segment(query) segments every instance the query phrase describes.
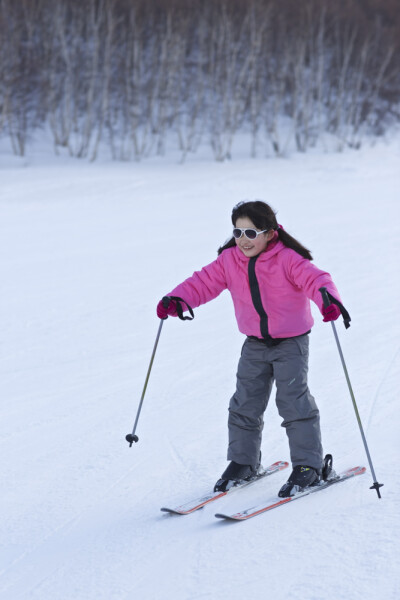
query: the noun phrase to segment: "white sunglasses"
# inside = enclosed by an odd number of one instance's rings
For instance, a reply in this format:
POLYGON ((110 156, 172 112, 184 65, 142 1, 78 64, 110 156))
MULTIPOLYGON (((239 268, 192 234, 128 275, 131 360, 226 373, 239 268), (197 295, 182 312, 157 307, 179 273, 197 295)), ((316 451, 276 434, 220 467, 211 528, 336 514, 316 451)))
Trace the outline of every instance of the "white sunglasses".
POLYGON ((243 235, 250 240, 252 240, 256 239, 259 235, 268 231, 270 230, 268 230, 258 231, 254 229, 250 228, 234 228, 233 231, 233 237, 236 239, 240 239, 243 235))

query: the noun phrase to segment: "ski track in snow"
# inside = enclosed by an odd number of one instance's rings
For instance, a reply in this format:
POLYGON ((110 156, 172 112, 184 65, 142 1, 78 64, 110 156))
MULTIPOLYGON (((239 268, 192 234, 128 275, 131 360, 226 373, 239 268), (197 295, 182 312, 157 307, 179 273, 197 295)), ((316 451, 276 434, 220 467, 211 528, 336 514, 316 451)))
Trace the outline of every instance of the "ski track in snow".
MULTIPOLYGON (((399 417, 397 394, 400 370, 398 300, 400 288, 395 263, 399 254, 399 143, 394 142, 339 155, 313 154, 282 160, 237 160, 222 165, 203 159, 181 166, 170 160, 152 159, 141 164, 90 164, 64 159, 11 160, 0 152, 0 272, 2 285, 0 357, 2 522, 0 528, 0 598, 6 600, 122 600, 137 596, 144 600, 191 600, 261 598, 312 600, 399 600, 400 540, 398 489, 399 417), (192 323, 168 319, 163 328, 138 427, 139 442, 130 449, 124 439, 134 421, 158 325, 154 309, 159 298, 185 277, 215 258, 215 249, 229 236, 231 206, 243 198, 263 198, 278 210, 278 221, 313 250, 316 264, 331 271, 352 317, 352 327, 347 332, 338 321, 337 328, 379 482, 384 482, 381 501, 369 487, 372 481, 370 473, 243 523, 227 523, 214 519, 214 512, 234 512, 273 498, 290 471, 284 471, 182 518, 159 512, 163 504, 180 504, 209 490, 226 466, 227 411, 243 337, 238 333, 228 293, 198 310, 192 323)), ((316 322, 311 338, 310 387, 320 406, 324 447, 333 454, 337 471, 360 463, 368 466, 331 329, 313 308, 316 322)), ((288 459, 287 441, 272 396, 265 417, 263 452, 265 464, 288 459)))
MULTIPOLYGON (((395 362, 399 362, 400 354, 400 347, 398 347, 392 358, 388 362, 387 367, 377 387, 377 390, 374 396, 370 408, 367 429, 371 424, 376 404, 379 400, 383 387, 388 385, 388 380, 390 380, 392 376, 396 378, 400 372, 400 365, 395 362)), ((396 385, 396 381, 394 381, 393 390, 393 394, 397 393, 398 383, 398 379, 396 385)))

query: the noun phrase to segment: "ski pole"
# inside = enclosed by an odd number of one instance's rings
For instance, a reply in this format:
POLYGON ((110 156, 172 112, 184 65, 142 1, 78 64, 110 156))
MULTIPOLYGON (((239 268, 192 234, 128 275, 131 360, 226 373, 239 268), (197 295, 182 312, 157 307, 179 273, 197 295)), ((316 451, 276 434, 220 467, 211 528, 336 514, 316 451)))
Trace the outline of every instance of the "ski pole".
POLYGON ((164 322, 165 319, 162 319, 160 323, 155 342, 146 378, 137 413, 132 433, 126 435, 125 439, 129 442, 129 447, 131 447, 134 441, 136 444, 139 440, 138 436, 135 434, 138 422, 142 407, 147 386, 149 380, 150 374, 154 359, 158 343, 161 333, 164 322))
MULTIPOLYGON (((381 496, 379 488, 385 484, 378 483, 376 477, 367 443, 362 424, 357 405, 351 384, 346 365, 341 347, 335 325, 334 321, 331 321, 332 328, 338 349, 348 386, 353 405, 358 423, 361 435, 368 460, 372 476, 373 476, 373 484, 369 489, 375 489, 380 500, 381 496)), ((320 290, 322 297, 325 308, 331 304, 327 290, 324 286, 318 289, 320 290)))
MULTIPOLYGON (((146 390, 156 351, 164 322, 168 317, 161 319, 161 320, 155 342, 149 366, 147 373, 143 390, 138 409, 132 432, 126 435, 125 438, 131 448, 133 442, 137 443, 139 439, 135 432, 136 430, 143 403, 146 390)), ((175 303, 178 316, 180 320, 192 320, 194 317, 193 310, 182 298, 174 296, 166 296, 162 298, 163 306, 167 309, 172 299, 175 303), (191 316, 189 317, 183 315, 182 303, 185 304, 191 316)))

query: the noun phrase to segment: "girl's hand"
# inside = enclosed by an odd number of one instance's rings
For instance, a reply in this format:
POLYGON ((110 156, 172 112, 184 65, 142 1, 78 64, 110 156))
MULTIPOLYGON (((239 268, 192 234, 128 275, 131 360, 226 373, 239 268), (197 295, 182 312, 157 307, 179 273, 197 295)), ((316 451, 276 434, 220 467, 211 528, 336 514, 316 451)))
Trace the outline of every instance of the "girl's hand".
POLYGON ((331 304, 327 307, 323 306, 322 311, 323 317, 324 315, 323 322, 328 322, 336 320, 341 315, 340 310, 338 306, 334 304, 331 304))
POLYGON ((165 319, 169 317, 167 316, 177 316, 176 303, 175 301, 169 299, 169 303, 167 307, 166 307, 164 303, 164 299, 161 299, 157 306, 156 312, 157 310, 157 316, 161 319, 165 319))

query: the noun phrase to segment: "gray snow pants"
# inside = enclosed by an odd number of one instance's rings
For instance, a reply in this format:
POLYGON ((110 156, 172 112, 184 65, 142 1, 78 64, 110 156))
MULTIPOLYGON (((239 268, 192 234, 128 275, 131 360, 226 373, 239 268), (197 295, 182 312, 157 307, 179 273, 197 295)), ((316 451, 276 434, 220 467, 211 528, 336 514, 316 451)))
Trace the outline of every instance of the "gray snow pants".
POLYGON ((248 337, 244 343, 237 373, 237 389, 230 401, 228 426, 229 434, 228 460, 242 464, 256 466, 259 460, 263 426, 263 415, 266 409, 274 380, 277 388, 276 401, 279 414, 283 419, 282 425, 286 430, 289 442, 291 460, 293 467, 297 465, 306 465, 318 469, 322 467, 323 459, 318 408, 308 388, 307 380, 309 341, 308 335, 287 339, 272 347, 268 347, 261 341, 248 337))

